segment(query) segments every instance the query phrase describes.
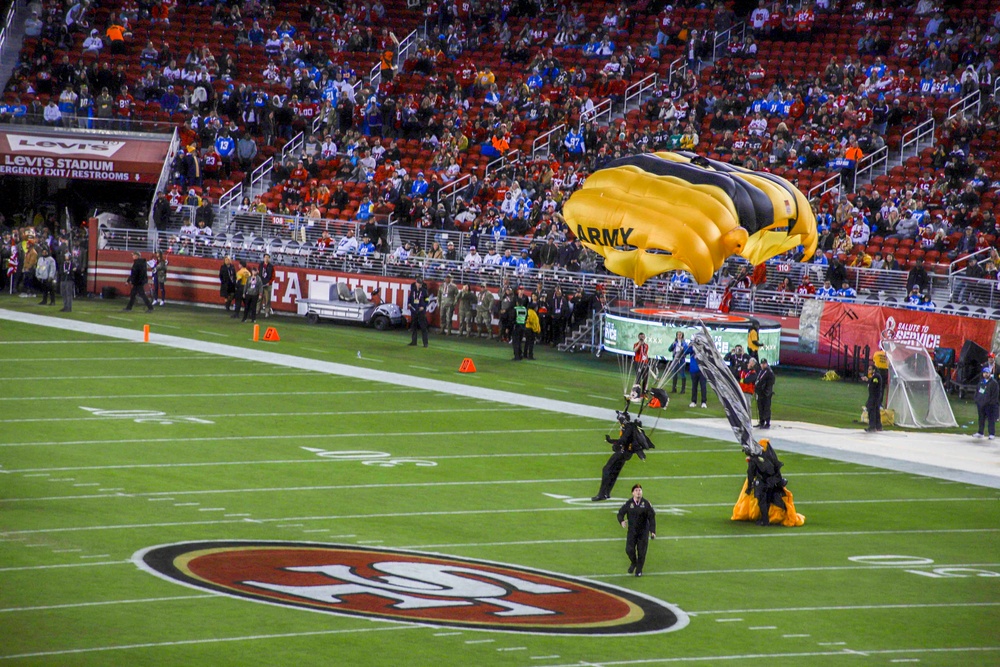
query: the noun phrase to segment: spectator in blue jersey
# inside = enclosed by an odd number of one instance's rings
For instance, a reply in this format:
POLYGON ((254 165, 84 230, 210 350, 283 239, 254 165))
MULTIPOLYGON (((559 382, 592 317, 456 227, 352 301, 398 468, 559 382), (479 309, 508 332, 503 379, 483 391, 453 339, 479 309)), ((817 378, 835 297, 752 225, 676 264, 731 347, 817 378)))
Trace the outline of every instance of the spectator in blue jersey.
POLYGON ((843 282, 841 288, 836 293, 838 301, 845 302, 853 302, 857 296, 856 290, 850 286, 849 282, 843 282))
POLYGON ((416 178, 411 186, 410 197, 422 197, 426 195, 428 188, 428 184, 424 177, 424 172, 418 172, 416 178))
POLYGON ((224 128, 215 139, 215 148, 221 159, 220 167, 223 178, 228 178, 232 170, 232 161, 236 146, 236 140, 230 136, 230 131, 224 128))
POLYGON ((362 239, 357 248, 357 254, 361 257, 369 257, 373 256, 376 250, 368 235, 363 235, 362 239))
POLYGON ((567 155, 567 159, 578 160, 584 156, 586 149, 584 138, 581 132, 575 128, 571 128, 567 134, 564 143, 567 155))
POLYGON ((491 236, 493 237, 494 243, 499 244, 507 237, 507 229, 502 218, 497 216, 491 229, 491 236))
POLYGON ((830 301, 835 300, 838 291, 832 286, 831 281, 828 279, 824 281, 823 286, 816 290, 816 296, 818 299, 830 301))
POLYGON ((535 268, 534 262, 529 256, 527 249, 523 249, 520 254, 520 258, 517 259, 515 269, 517 274, 520 275, 526 274, 535 268))
POLYGON ((916 285, 913 285, 905 303, 910 309, 916 309, 921 305, 922 297, 920 290, 920 286, 916 285))
POLYGON ((532 71, 525 84, 532 90, 540 90, 544 86, 544 82, 536 67, 532 71))
POLYGON ((518 259, 512 255, 511 248, 506 248, 504 254, 500 261, 500 265, 505 267, 516 268, 518 261, 518 259))

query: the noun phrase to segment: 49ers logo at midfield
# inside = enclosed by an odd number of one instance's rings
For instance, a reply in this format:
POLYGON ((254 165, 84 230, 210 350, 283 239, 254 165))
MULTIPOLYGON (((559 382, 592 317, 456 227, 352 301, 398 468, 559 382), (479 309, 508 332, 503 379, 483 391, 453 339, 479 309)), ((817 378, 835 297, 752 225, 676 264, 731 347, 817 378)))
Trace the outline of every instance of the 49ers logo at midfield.
POLYGON ((259 602, 377 620, 524 633, 591 635, 619 635, 673 631, 687 626, 688 616, 673 605, 629 590, 537 570, 482 561, 395 550, 311 543, 226 541, 181 543, 148 548, 135 554, 133 561, 141 568, 159 577, 193 587, 259 602))

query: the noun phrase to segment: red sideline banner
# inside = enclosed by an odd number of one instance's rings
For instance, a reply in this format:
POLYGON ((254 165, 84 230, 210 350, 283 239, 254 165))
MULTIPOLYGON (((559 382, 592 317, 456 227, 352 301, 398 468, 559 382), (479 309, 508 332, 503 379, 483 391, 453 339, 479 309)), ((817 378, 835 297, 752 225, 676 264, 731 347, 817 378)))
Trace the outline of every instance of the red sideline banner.
POLYGON ((888 339, 926 348, 933 353, 934 348, 951 348, 958 352, 966 340, 972 340, 987 350, 992 349, 996 323, 992 321, 931 312, 915 311, 886 307, 834 302, 826 302, 820 321, 820 354, 826 354, 832 346, 869 346, 874 352, 878 347, 884 331, 888 339))
MULTIPOLYGON (((376 289, 383 302, 394 303, 405 311, 412 280, 402 278, 364 275, 295 267, 276 266, 271 300, 272 308, 277 312, 296 313, 296 300, 308 298, 309 284, 323 277, 347 283, 350 288, 360 287, 370 295, 376 289)), ((166 285, 166 299, 205 304, 223 305, 224 301, 220 296, 219 268, 222 264, 222 259, 198 258, 181 255, 167 255, 168 271, 166 285)), ((92 260, 88 273, 88 290, 99 294, 104 287, 114 287, 120 294, 129 292, 127 281, 132 263, 131 251, 100 250, 96 252, 92 249, 92 260)), ((152 253, 143 251, 142 255, 145 260, 152 259, 152 253)), ((429 318, 436 327, 436 315, 429 318)), ((152 290, 151 276, 147 289, 152 290)))

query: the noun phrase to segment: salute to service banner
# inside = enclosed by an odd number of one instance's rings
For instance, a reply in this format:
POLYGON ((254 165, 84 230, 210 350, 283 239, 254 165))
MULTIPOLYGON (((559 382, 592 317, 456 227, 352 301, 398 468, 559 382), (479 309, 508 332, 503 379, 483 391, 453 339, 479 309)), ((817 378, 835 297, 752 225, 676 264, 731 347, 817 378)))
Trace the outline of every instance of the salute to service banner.
POLYGON ((886 338, 901 343, 925 348, 932 353, 935 348, 949 348, 959 351, 966 340, 972 340, 988 350, 993 349, 996 325, 993 321, 932 312, 916 311, 886 307, 834 302, 825 302, 823 306, 818 329, 818 352, 826 355, 831 347, 856 346, 869 346, 872 351, 877 350, 883 333, 886 338))
POLYGON ((170 146, 172 135, 144 135, 142 139, 130 138, 136 135, 98 134, 42 128, 14 127, 0 128, 0 175, 91 180, 156 184, 159 178, 170 146))

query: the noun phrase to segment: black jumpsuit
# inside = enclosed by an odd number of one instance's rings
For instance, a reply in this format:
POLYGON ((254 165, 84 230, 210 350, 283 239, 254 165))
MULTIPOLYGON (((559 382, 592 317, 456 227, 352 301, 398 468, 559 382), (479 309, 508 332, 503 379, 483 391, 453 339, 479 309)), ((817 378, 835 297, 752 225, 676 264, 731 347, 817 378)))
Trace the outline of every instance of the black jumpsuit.
POLYGON ((784 481, 779 471, 783 465, 777 457, 773 447, 769 446, 758 455, 749 457, 747 477, 748 484, 746 493, 753 493, 757 499, 761 514, 757 523, 761 525, 769 525, 769 510, 771 503, 785 509, 783 498, 784 481))
POLYGON ((636 576, 640 576, 643 570, 650 534, 656 532, 655 519, 655 511, 651 504, 643 497, 637 504, 633 499, 628 500, 619 510, 617 516, 619 523, 628 518, 627 528, 626 553, 631 563, 629 573, 635 572, 636 576))
POLYGON ((637 427, 631 421, 623 423, 621 435, 617 440, 613 440, 607 435, 606 440, 612 445, 613 453, 602 470, 602 480, 600 490, 594 499, 605 499, 609 498, 612 490, 624 465, 639 447, 637 439, 637 427))

